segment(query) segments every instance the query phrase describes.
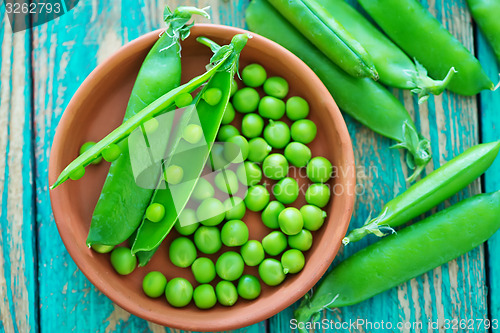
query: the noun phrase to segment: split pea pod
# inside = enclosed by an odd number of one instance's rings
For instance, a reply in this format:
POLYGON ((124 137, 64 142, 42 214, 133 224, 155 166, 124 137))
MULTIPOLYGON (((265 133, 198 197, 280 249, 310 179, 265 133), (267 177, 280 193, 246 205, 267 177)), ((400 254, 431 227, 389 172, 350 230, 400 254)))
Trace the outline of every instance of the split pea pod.
POLYGON ((295 317, 298 322, 307 322, 312 315, 313 319, 319 319, 319 313, 322 309, 341 307, 356 304, 407 281, 448 262, 470 251, 484 242, 494 234, 500 227, 500 191, 487 194, 480 194, 464 200, 371 245, 352 255, 328 273, 314 290, 313 297, 305 298, 295 313, 295 317))
MULTIPOLYGON (((107 245, 116 245, 121 243, 131 235, 138 227, 153 193, 153 189, 138 185, 135 179, 127 140, 123 140, 118 145, 122 154, 116 160, 112 162, 98 201, 93 213, 86 245, 98 244, 107 245)), ((193 13, 209 17, 207 13, 194 7, 178 7, 173 13, 166 5, 164 15, 167 28, 150 50, 141 67, 137 77, 125 113, 124 122, 161 96, 180 85, 181 71, 180 40, 188 36, 190 27, 188 23, 193 13)), ((165 150, 169 139, 164 139, 163 144, 165 150)))
POLYGON ((281 15, 282 15, 313 44, 326 55, 332 61, 349 74, 356 77, 370 77, 376 80, 378 79, 378 74, 370 55, 364 48, 342 25, 338 20, 325 10, 324 5, 315 0, 298 0, 294 1, 284 0, 268 0, 281 15))
POLYGON ((455 68, 457 72, 447 87, 450 91, 463 95, 474 95, 485 89, 493 89, 493 84, 484 71, 477 59, 447 30, 440 23, 418 0, 357 0, 360 4, 389 37, 408 54, 413 57, 425 67, 432 77, 444 77, 451 67, 455 68))
POLYGON ((485 172, 495 159, 500 149, 500 141, 490 143, 480 144, 470 148, 445 164, 414 184, 403 193, 390 201, 382 208, 382 212, 376 217, 367 221, 364 226, 350 232, 343 240, 344 245, 357 241, 371 233, 381 237, 385 236, 384 231, 392 231, 392 227, 397 227, 426 212, 464 188, 475 179, 485 172))
POLYGON ((500 2, 496 0, 467 0, 468 5, 474 19, 490 44, 495 54, 498 61, 500 62, 500 2))
POLYGON ((179 95, 193 92, 201 86, 217 72, 221 68, 222 68, 231 57, 233 53, 233 49, 224 49, 213 66, 204 73, 192 79, 188 82, 174 89, 163 95, 147 106, 139 112, 130 118, 89 149, 72 161, 60 174, 55 182, 49 188, 53 189, 60 185, 67 180, 72 173, 79 169, 88 165, 108 147, 112 144, 117 143, 125 139, 136 129, 152 118, 168 109, 174 105, 175 100, 179 95))
POLYGON ((406 149, 408 153, 407 158, 410 168, 414 168, 414 173, 407 179, 412 182, 423 169, 431 158, 430 142, 419 134, 411 117, 402 104, 385 88, 380 84, 369 78, 354 78, 346 73, 333 63, 321 52, 308 41, 269 4, 263 0, 252 0, 246 12, 246 19, 250 30, 260 34, 280 44, 303 60, 318 76, 329 90, 341 110, 374 131, 398 142, 397 147, 406 149))
MULTIPOLYGON (((230 45, 234 55, 225 70, 218 71, 198 95, 203 96, 206 91, 216 89, 220 91, 221 97, 214 106, 210 104, 202 98, 199 98, 196 107, 192 109, 192 114, 188 116, 188 122, 198 119, 203 131, 203 137, 201 145, 195 146, 184 140, 178 140, 177 144, 173 146, 166 165, 178 165, 184 170, 184 176, 186 180, 174 185, 169 183, 165 188, 156 190, 151 203, 158 203, 167 208, 164 216, 159 222, 152 222, 144 219, 138 230, 132 249, 132 253, 154 251, 158 247, 171 230, 188 201, 195 186, 203 170, 214 142, 230 97, 231 84, 236 71, 240 53, 249 37, 246 33, 234 36, 230 45)), ((148 262, 140 262, 141 266, 148 262)), ((150 256, 144 256, 146 260, 150 256)))
POLYGON ((442 93, 451 80, 455 72, 454 67, 450 68, 443 80, 434 80, 427 75, 427 70, 418 62, 414 62, 397 46, 359 12, 348 4, 345 0, 330 0, 322 3, 324 9, 337 19, 361 44, 367 51, 372 58, 379 75, 379 81, 386 85, 402 89, 408 89, 417 94, 419 98, 419 103, 423 102, 428 98, 430 94, 438 95, 442 93))

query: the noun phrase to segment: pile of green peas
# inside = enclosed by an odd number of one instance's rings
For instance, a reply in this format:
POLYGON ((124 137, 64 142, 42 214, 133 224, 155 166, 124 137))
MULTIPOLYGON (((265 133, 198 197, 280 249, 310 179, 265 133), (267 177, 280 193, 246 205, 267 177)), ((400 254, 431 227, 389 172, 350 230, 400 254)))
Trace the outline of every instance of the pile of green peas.
MULTIPOLYGON (((182 307, 194 302, 199 309, 210 309, 218 303, 224 306, 232 306, 240 299, 255 300, 261 293, 263 283, 270 286, 276 286, 282 283, 288 274, 296 274, 306 266, 304 252, 312 248, 313 232, 321 228, 326 218, 326 213, 323 209, 330 201, 330 189, 327 183, 332 174, 332 165, 326 158, 319 156, 313 157, 311 150, 307 145, 315 139, 317 132, 316 124, 308 119, 309 105, 306 100, 298 96, 287 97, 289 90, 288 82, 280 77, 268 77, 266 70, 260 64, 250 64, 242 70, 241 75, 244 86, 239 89, 235 80, 230 91, 232 98, 225 112, 217 138, 221 144, 214 144, 209 162, 214 169, 233 163, 240 163, 236 171, 228 170, 216 174, 213 182, 200 177, 190 200, 197 202, 197 208, 185 208, 174 226, 179 236, 172 241, 168 249, 169 259, 175 266, 190 269, 197 286, 181 276, 168 280, 161 272, 153 271, 148 273, 143 280, 143 290, 147 296, 155 298, 164 295, 171 306, 182 307), (249 239, 249 228, 243 220, 247 210, 260 213, 262 222, 271 231, 261 240, 249 239), (288 176, 290 166, 305 169, 310 184, 305 193, 301 193, 297 180, 288 176), (217 198, 217 193, 236 194, 240 188, 245 186, 249 189, 244 197, 233 196, 223 201, 217 198), (292 207, 301 194, 305 197, 306 204, 299 208, 292 207), (245 266, 257 268, 258 276, 245 273, 245 266), (269 191, 266 178, 275 183, 269 191), (241 113, 241 122, 237 121, 236 113, 241 113), (241 160, 234 159, 239 152, 241 160), (223 245, 230 250, 224 252, 223 245)), ((128 275, 137 267, 135 258, 126 247, 94 249, 99 252, 111 251, 111 263, 119 274, 128 275)), ((151 204, 146 211, 146 217, 153 222, 159 221, 165 214, 165 207, 158 204, 151 204)), ((180 181, 183 171, 174 168, 166 171, 166 180, 180 181)), ((189 142, 197 142, 197 127, 185 129, 183 138, 189 142)))

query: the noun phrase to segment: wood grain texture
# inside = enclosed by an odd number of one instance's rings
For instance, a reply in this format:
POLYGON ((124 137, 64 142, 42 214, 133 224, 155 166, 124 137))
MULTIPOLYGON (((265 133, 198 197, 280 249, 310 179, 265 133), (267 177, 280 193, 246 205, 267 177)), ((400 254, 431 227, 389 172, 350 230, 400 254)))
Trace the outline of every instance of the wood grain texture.
POLYGON ((37 261, 33 209, 32 149, 31 110, 30 33, 26 31, 13 34, 3 6, 0 9, 0 39, 1 49, 0 64, 0 191, 0 331, 12 332, 38 331, 36 261, 37 261))
MULTIPOLYGON (((56 20, 33 30, 33 56, 35 115, 35 148, 37 168, 36 185, 38 219, 38 237, 40 245, 39 261, 40 301, 40 326, 42 332, 164 332, 176 331, 159 326, 136 317, 114 304, 91 284, 78 269, 64 247, 58 233, 52 214, 48 189, 47 173, 51 143, 59 120, 65 108, 76 90, 93 69, 125 43, 145 33, 163 26, 162 17, 165 1, 128 0, 114 1, 82 1, 71 12, 56 20)), ((239 2, 201 1, 169 1, 168 4, 173 8, 179 5, 211 6, 210 12, 213 22, 242 26, 243 14, 239 2)), ((239 330, 243 332, 264 332, 265 322, 239 330)))
MULTIPOLYGON (((488 273, 490 319, 500 319, 500 313, 500 234, 498 233, 487 242, 488 256, 488 273)), ((480 94, 481 124, 481 138, 482 142, 489 142, 499 140, 500 118, 499 108, 500 104, 500 95, 498 91, 492 92, 486 91, 480 94)), ((477 43, 478 57, 492 80, 496 83, 499 77, 500 68, 492 50, 484 37, 480 31, 476 31, 477 43)), ((500 158, 496 160, 486 173, 484 178, 485 192, 491 192, 500 190, 500 158)))
MULTIPOLYGON (((391 322, 394 332, 428 332, 427 322, 439 320, 442 325, 446 319, 486 319, 488 315, 487 306, 484 252, 482 248, 477 248, 469 253, 424 275, 357 305, 324 312, 322 317, 335 322, 346 322, 362 319, 372 323, 391 322), (410 326, 397 327, 398 323, 411 323, 410 326), (418 326, 411 326, 412 323, 422 323, 422 329, 418 326)), ((345 116, 353 143, 357 168, 358 192, 353 216, 350 227, 352 229, 362 225, 371 212, 377 214, 385 203, 406 189, 407 185, 404 180, 408 173, 402 153, 389 149, 393 142, 379 136, 345 116)), ((430 172, 474 144, 478 143, 477 107, 475 98, 464 97, 446 92, 442 96, 431 97, 427 104, 418 105, 417 99, 408 92, 393 90, 394 94, 400 99, 413 117, 418 128, 423 135, 431 139, 434 158, 426 168, 425 173, 430 172)), ((463 43, 470 49, 473 50, 473 37, 469 14, 465 9, 465 2, 461 0, 423 2, 432 13, 463 43)), ((371 236, 357 243, 351 244, 340 252, 333 265, 375 241, 377 237, 371 236)), ((473 193, 480 193, 480 185, 478 181, 437 207, 442 209, 473 193)), ((289 323, 294 306, 270 320, 270 326, 285 329, 289 327, 289 323)), ((352 328, 331 330, 337 332, 384 332, 363 325, 352 328)), ((444 328, 440 325, 439 332, 445 332, 444 328)))

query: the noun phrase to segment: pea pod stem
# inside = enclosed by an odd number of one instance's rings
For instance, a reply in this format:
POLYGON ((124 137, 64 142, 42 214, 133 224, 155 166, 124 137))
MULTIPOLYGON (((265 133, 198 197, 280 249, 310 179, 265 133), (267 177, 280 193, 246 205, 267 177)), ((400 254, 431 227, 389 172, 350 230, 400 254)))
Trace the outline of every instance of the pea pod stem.
POLYGON ((479 62, 469 50, 463 45, 417 0, 358 0, 359 3, 388 36, 406 53, 417 60, 426 68, 432 77, 444 77, 451 67, 455 68, 457 72, 446 87, 451 91, 463 95, 474 95, 485 89, 493 89, 493 84, 484 71, 479 62))
POLYGON ((306 322, 312 317, 317 321, 321 310, 328 308, 342 307, 356 304, 407 281, 448 262, 470 251, 484 242, 494 234, 500 227, 500 191, 487 194, 480 194, 464 200, 414 224, 363 249, 345 260, 327 274, 315 289, 312 297, 305 298, 294 314, 297 322, 306 322))
POLYGON ((313 44, 325 54, 329 59, 351 75, 357 77, 370 77, 376 80, 378 79, 378 74, 370 55, 365 49, 342 25, 332 14, 325 10, 324 5, 316 0, 299 0, 295 1, 281 0, 269 0, 269 3, 282 15, 313 44))
POLYGON ((227 50, 221 58, 219 62, 203 74, 194 78, 185 84, 166 93, 126 121, 97 143, 91 148, 79 156, 74 160, 63 170, 54 184, 50 186, 50 189, 54 189, 68 179, 70 174, 76 169, 83 166, 84 167, 88 165, 110 145, 118 142, 126 138, 134 129, 138 128, 141 124, 157 115, 164 110, 174 105, 175 98, 179 95, 185 93, 191 93, 197 89, 218 71, 224 64, 226 60, 230 58, 233 50, 227 50))
POLYGON ((368 218, 367 222, 360 228, 354 229, 343 240, 344 245, 358 241, 370 233, 383 238, 388 232, 393 232, 393 228, 397 227, 424 213, 461 190, 486 171, 495 159, 500 149, 500 141, 490 143, 480 144, 470 148, 431 173, 426 177, 414 184, 403 193, 387 203, 382 209, 381 214, 374 218, 368 218))
POLYGON ((410 181, 416 178, 421 171, 432 157, 429 141, 419 135, 411 116, 401 103, 385 88, 380 84, 369 78, 356 78, 349 75, 334 64, 320 51, 316 48, 306 39, 269 4, 263 0, 253 0, 246 11, 246 20, 251 30, 264 36, 280 44, 303 60, 318 76, 329 90, 341 110, 372 130, 382 135, 398 142, 397 148, 403 148, 407 150, 407 160, 409 167, 415 170, 409 178, 410 181))

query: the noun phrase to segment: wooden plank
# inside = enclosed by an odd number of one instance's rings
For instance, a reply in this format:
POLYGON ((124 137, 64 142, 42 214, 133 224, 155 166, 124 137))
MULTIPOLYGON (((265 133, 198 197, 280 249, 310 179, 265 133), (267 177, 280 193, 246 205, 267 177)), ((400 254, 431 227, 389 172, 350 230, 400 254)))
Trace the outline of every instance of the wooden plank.
MULTIPOLYGON (((337 323, 360 319, 373 323, 391 322, 394 331, 409 332, 427 332, 427 322, 440 321, 439 332, 447 331, 442 326, 445 320, 459 319, 487 319, 485 267, 482 248, 478 248, 460 258, 358 305, 324 312, 322 317, 337 323), (396 327, 400 324, 421 322, 423 327, 396 327)), ((402 154, 388 149, 392 142, 373 133, 348 117, 345 117, 353 143, 357 168, 357 179, 359 191, 350 228, 355 228, 362 225, 371 212, 378 213, 384 203, 405 190, 406 186, 404 179, 408 173, 402 154)), ((416 123, 423 135, 431 139, 434 159, 426 168, 427 174, 461 152, 478 142, 478 126, 476 102, 474 98, 458 96, 447 92, 440 96, 430 98, 428 104, 418 105, 416 98, 411 96, 409 92, 394 91, 414 117, 416 123)), ((474 48, 469 15, 465 10, 465 2, 461 0, 449 0, 445 1, 422 1, 441 22, 470 49, 474 48)), ((297 304, 271 319, 269 327, 282 331, 289 329, 293 310, 297 304)), ((333 265, 376 240, 373 236, 350 245, 340 252, 333 265)), ((475 183, 440 206, 439 210, 469 195, 480 191, 479 181, 475 183)), ((379 331, 360 326, 346 329, 334 329, 335 332, 379 331)))
MULTIPOLYGON (((83 1, 73 10, 59 19, 37 28, 33 30, 34 53, 34 81, 36 133, 35 145, 37 168, 36 180, 37 206, 39 217, 39 226, 38 235, 40 244, 45 244, 40 248, 39 263, 40 297, 40 323, 42 331, 53 332, 81 331, 102 332, 138 331, 167 332, 169 329, 147 322, 134 316, 115 305, 89 282, 78 269, 65 249, 57 231, 50 206, 47 179, 47 172, 50 147, 58 121, 72 96, 81 83, 94 68, 126 42, 147 32, 163 26, 161 19, 165 1, 123 0, 121 1, 83 1)), ((231 22, 241 25, 242 10, 239 2, 222 3, 210 1, 170 1, 169 5, 174 8, 175 4, 205 6, 209 4, 213 5, 211 12, 214 22, 231 22)), ((264 332, 265 322, 240 330, 244 332, 264 332)))
POLYGON ((36 226, 34 215, 32 167, 31 89, 30 56, 30 31, 24 31, 13 34, 3 5, 0 9, 0 42, 1 46, 0 67, 0 214, 0 332, 38 332, 37 293, 36 266, 37 248, 35 240, 36 226))
MULTIPOLYGON (((498 233, 488 241, 487 246, 488 279, 489 291, 488 297, 489 303, 490 318, 500 318, 500 237, 498 233)), ((498 130, 500 127, 500 116, 498 112, 498 107, 500 104, 500 96, 497 91, 493 92, 486 91, 480 94, 481 120, 481 141, 488 142, 499 140, 498 130)), ((497 83, 500 69, 498 62, 486 40, 481 32, 477 29, 476 33, 477 39, 478 57, 492 80, 497 83)), ((497 159, 486 173, 484 178, 485 192, 492 192, 500 189, 500 159, 497 159)))

